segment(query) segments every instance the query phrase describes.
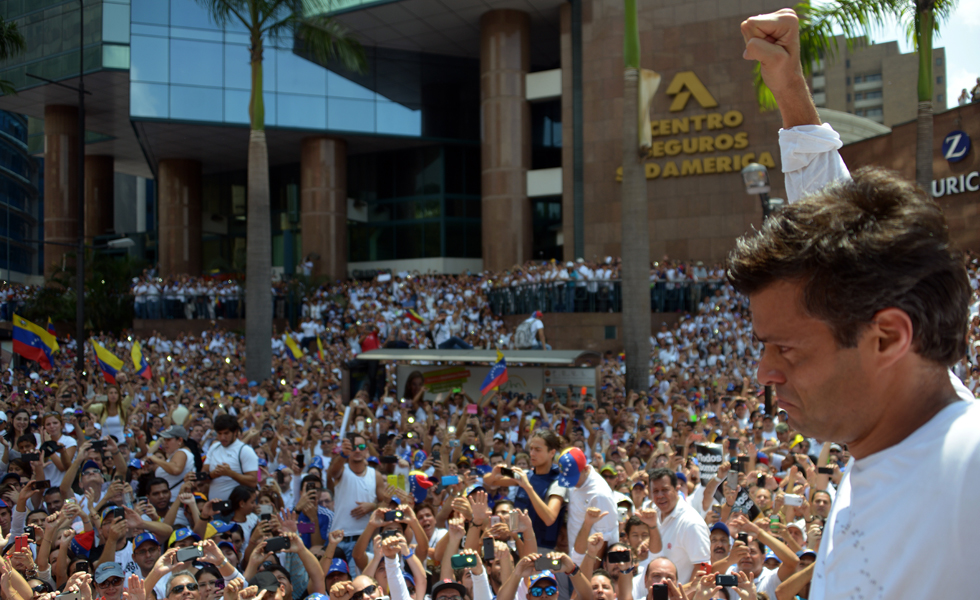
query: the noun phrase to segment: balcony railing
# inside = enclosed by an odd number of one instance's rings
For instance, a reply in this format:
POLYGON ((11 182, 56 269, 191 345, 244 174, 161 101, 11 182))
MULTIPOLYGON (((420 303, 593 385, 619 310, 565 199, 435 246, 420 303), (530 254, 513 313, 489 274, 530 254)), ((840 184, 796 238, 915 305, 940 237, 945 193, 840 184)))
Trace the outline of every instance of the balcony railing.
MULTIPOLYGON (((622 308, 621 280, 579 280, 568 282, 551 282, 523 284, 515 286, 494 288, 488 291, 488 301, 494 313, 500 315, 514 315, 529 314, 537 310, 544 312, 574 312, 578 313, 621 312, 622 308)), ((650 280, 650 296, 651 312, 695 312, 703 299, 722 287, 722 280, 685 281, 650 280)))

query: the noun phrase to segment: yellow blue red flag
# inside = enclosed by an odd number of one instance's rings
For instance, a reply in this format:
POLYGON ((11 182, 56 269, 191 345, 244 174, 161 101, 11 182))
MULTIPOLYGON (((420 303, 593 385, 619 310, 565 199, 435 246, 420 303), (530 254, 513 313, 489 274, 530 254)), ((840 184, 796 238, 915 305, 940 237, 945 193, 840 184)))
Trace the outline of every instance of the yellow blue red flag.
POLYGON ((136 340, 133 344, 131 352, 131 356, 137 375, 149 380, 152 378, 152 374, 150 366, 145 356, 142 352, 141 344, 136 340))
POLYGON ((54 336, 45 329, 15 314, 13 321, 13 351, 25 358, 38 362, 43 369, 47 370, 52 368, 51 355, 60 348, 54 336))
POLYGON ((285 336, 285 344, 290 352, 290 356, 294 359, 299 361, 302 357, 303 353, 296 342, 294 338, 288 332, 285 336))
POLYGON ((498 349, 497 354, 497 361, 491 368, 481 386, 481 394, 485 395, 491 390, 500 386, 508 381, 508 376, 506 362, 502 353, 498 349))
POLYGON ((112 384, 116 383, 115 375, 123 368, 123 361, 114 355, 108 350, 100 345, 95 339, 91 339, 95 351, 97 360, 106 382, 112 384))

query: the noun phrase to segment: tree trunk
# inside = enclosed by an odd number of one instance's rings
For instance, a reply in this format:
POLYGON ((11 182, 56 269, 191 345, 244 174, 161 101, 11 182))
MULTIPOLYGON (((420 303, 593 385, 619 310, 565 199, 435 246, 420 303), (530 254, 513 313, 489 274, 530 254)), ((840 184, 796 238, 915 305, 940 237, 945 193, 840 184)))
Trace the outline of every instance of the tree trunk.
POLYGON ((649 373, 651 322, 651 312, 649 278, 649 231, 645 175, 638 151, 638 97, 639 69, 627 67, 624 73, 623 127, 622 138, 622 158, 623 172, 621 192, 622 306, 622 326, 626 366, 626 391, 646 392, 649 388, 649 373))
POLYGON ((919 59, 917 92, 918 96, 918 103, 916 137, 916 183, 931 196, 931 184, 933 172, 933 106, 932 102, 933 92, 933 37, 934 13, 929 7, 918 11, 916 22, 916 33, 919 59))
POLYGON ((260 382, 270 377, 272 361, 271 356, 272 316, 270 195, 266 138, 263 130, 251 129, 248 152, 247 200, 246 327, 246 375, 248 379, 260 382))

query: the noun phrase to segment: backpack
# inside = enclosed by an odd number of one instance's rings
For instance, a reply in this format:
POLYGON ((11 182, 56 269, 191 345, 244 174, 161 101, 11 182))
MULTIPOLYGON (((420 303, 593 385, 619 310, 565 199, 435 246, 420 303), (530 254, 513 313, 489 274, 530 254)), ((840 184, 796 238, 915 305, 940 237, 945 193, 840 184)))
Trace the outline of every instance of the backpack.
POLYGON ((514 347, 518 349, 529 348, 535 344, 535 337, 532 327, 534 320, 526 320, 518 326, 514 334, 514 347))

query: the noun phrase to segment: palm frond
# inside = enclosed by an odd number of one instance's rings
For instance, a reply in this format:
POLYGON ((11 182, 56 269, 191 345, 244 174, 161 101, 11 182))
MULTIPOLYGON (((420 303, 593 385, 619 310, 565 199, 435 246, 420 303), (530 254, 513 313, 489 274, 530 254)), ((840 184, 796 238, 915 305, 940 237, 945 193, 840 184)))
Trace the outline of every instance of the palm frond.
POLYGON ((25 50, 26 46, 25 40, 16 22, 6 20, 0 15, 0 60, 4 60, 16 54, 25 50))
POLYGON ((250 18, 249 11, 251 2, 248 0, 196 0, 196 2, 206 10, 214 23, 218 25, 223 26, 234 20, 239 21, 246 29, 251 29, 253 24, 250 18))
POLYGON ((919 18, 921 11, 930 7, 933 14, 933 34, 939 34, 942 26, 948 22, 957 4, 957 0, 917 0, 905 5, 898 15, 906 34, 906 38, 912 42, 913 50, 917 51, 920 45, 919 34, 919 18))
POLYGON ((4 80, 0 80, 0 95, 16 95, 16 89, 12 83, 8 81, 4 80))
POLYGON ((321 15, 316 15, 299 20, 296 26, 296 33, 298 41, 320 64, 325 64, 332 60, 339 60, 346 68, 359 73, 367 70, 367 61, 363 47, 357 39, 353 37, 347 28, 333 18, 321 15))
POLYGON ((761 111, 765 112, 779 109, 774 96, 763 80, 761 72, 761 63, 757 62, 754 67, 754 85, 757 96, 757 101, 761 111))

